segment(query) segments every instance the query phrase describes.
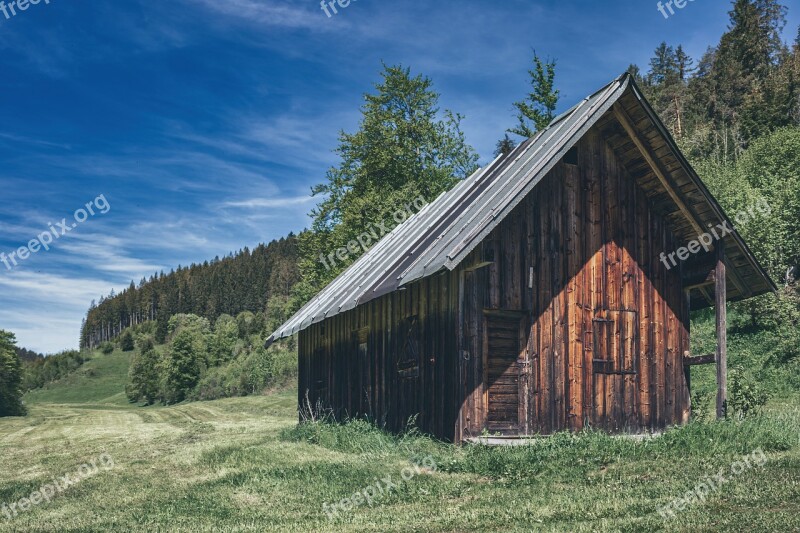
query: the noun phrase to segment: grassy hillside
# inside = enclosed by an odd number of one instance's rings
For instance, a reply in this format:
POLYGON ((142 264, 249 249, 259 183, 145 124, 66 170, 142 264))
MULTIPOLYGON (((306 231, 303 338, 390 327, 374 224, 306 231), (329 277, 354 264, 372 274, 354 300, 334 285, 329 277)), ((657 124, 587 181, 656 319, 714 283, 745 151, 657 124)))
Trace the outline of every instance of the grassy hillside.
MULTIPOLYGON (((795 392, 776 394, 761 417, 743 422, 696 423, 644 441, 616 438, 590 432, 577 436, 563 434, 515 449, 449 446, 415 434, 395 438, 358 421, 344 425, 316 424, 296 425, 295 392, 149 408, 132 407, 122 396, 128 355, 116 352, 110 356, 96 356, 77 373, 25 397, 32 414, 26 418, 0 419, 0 531, 571 531, 799 531, 800 522, 800 400, 795 392), (115 463, 9 520, 3 513, 2 504, 17 503, 45 485, 106 453, 115 463), (721 471, 726 474, 726 482, 667 521, 660 516, 659 509, 721 471), (372 500, 329 513, 331 506, 366 490, 372 500), (764 466, 754 463, 755 450, 763 451, 764 466), (735 469, 745 455, 752 467, 735 469)), ((731 360, 756 362, 749 354, 758 348, 759 337, 733 337, 731 360)), ((714 387, 706 367, 695 376, 699 387, 714 387)), ((695 341, 702 344, 710 331, 701 319, 695 341)))
POLYGON ((42 388, 29 392, 24 399, 26 404, 31 405, 49 403, 58 403, 67 404, 74 403, 95 404, 128 405, 124 392, 131 352, 116 351, 108 356, 96 351, 91 354, 92 359, 79 368, 76 372, 60 380, 46 385, 42 388))

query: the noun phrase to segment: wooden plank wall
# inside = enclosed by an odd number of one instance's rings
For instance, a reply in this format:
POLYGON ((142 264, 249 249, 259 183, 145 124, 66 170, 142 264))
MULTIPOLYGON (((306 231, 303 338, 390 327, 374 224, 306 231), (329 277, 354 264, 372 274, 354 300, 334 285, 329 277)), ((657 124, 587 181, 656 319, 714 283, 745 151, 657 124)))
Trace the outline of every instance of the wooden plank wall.
MULTIPOLYGON (((400 431, 414 415, 419 429, 444 439, 457 441, 482 433, 487 421, 486 389, 483 382, 485 353, 484 310, 523 311, 526 317, 528 363, 520 377, 530 395, 520 412, 529 414, 525 425, 530 433, 546 434, 565 429, 578 430, 587 425, 617 431, 658 428, 687 421, 689 400, 682 365, 682 353, 688 349, 688 312, 679 268, 665 269, 658 256, 679 246, 664 222, 598 132, 590 131, 578 144, 578 165, 559 164, 483 243, 494 251, 495 262, 473 271, 466 268, 431 277, 310 327, 299 334, 299 403, 306 410, 322 406, 340 418, 366 416, 392 431, 400 431), (615 326, 613 332, 627 332, 614 345, 631 347, 636 374, 596 374, 593 369, 594 350, 593 323, 612 312, 635 312, 634 326, 615 326), (417 316, 419 361, 416 367, 400 359, 407 333, 407 318, 417 316)), ((465 266, 480 262, 480 248, 464 261, 465 266)))
MULTIPOLYGON (((627 173, 616 155, 595 130, 578 143, 579 165, 559 164, 488 238, 495 250, 495 263, 466 277, 465 327, 470 351, 483 350, 481 323, 476 318, 484 309, 521 310, 530 314, 528 374, 520 377, 530 391, 528 410, 530 433, 547 434, 565 429, 578 430, 588 425, 614 432, 658 428, 687 421, 689 400, 680 356, 688 347, 688 313, 681 285, 680 267, 668 271, 659 260, 660 253, 674 251, 678 245, 662 218, 652 210, 645 194, 627 173), (634 312, 636 319, 626 326, 616 324, 611 333, 625 338, 614 339, 613 346, 624 346, 637 373, 596 374, 593 370, 593 321, 621 311, 634 312), (528 289, 532 269, 533 289, 528 289)), ((485 396, 473 377, 468 380, 466 391, 473 395, 464 402, 465 436, 479 435, 485 426, 485 396)), ((482 355, 471 357, 472 375, 480 376, 482 355)))
POLYGON ((356 417, 366 417, 391 431, 402 431, 412 417, 416 417, 416 425, 423 431, 447 440, 454 440, 457 417, 459 412, 456 320, 459 272, 454 272, 427 278, 405 290, 392 293, 307 328, 299 334, 299 402, 302 418, 311 410, 316 415, 323 411, 331 413, 339 420, 356 417), (408 332, 407 319, 416 315, 417 365, 401 359, 408 332), (366 334, 366 350, 362 352, 359 347, 366 334))

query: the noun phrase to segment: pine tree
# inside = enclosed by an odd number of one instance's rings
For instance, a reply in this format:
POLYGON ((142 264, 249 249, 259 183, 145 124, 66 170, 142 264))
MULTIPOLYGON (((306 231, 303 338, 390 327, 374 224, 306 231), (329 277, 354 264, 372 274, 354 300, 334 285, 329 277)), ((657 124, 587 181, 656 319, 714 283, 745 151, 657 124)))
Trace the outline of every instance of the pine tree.
POLYGON ((651 85, 660 85, 673 83, 677 79, 679 79, 679 72, 678 59, 675 50, 672 46, 668 46, 666 42, 662 42, 656 49, 654 53, 654 57, 650 60, 650 71, 648 74, 648 80, 651 85))
POLYGON ((687 105, 687 77, 693 69, 693 59, 687 55, 680 44, 676 49, 663 41, 656 49, 650 63, 650 70, 647 75, 647 82, 645 92, 666 125, 670 127, 673 135, 678 138, 682 138, 685 128, 685 109, 687 105))
POLYGON ((533 137, 537 132, 546 128, 555 117, 555 110, 559 101, 560 93, 555 87, 555 74, 556 60, 542 61, 534 50, 533 62, 534 68, 528 71, 530 77, 531 91, 522 101, 516 102, 514 106, 518 112, 517 117, 518 125, 506 131, 527 139, 533 137))
POLYGON ((22 379, 22 365, 16 350, 16 340, 14 334, 0 329, 0 417, 9 416, 19 416, 25 414, 25 409, 22 403, 22 391, 21 387, 22 379))
POLYGON ((677 66, 679 78, 681 82, 687 82, 689 76, 694 70, 693 66, 694 60, 686 53, 680 44, 675 51, 675 58, 677 66))
POLYGON ((781 33, 786 23, 787 8, 775 0, 735 0, 733 9, 729 12, 731 25, 729 30, 722 39, 720 47, 723 52, 731 53, 733 59, 739 63, 745 76, 755 75, 760 76, 766 75, 770 67, 774 66, 784 46, 781 37, 781 33))
POLYGON ((516 146, 516 143, 506 134, 503 139, 497 142, 496 149, 494 153, 494 157, 501 155, 505 156, 512 152, 516 146))
POLYGON ((630 64, 626 70, 627 73, 631 75, 637 84, 641 86, 646 85, 647 81, 641 73, 641 70, 639 66, 635 64, 630 64))

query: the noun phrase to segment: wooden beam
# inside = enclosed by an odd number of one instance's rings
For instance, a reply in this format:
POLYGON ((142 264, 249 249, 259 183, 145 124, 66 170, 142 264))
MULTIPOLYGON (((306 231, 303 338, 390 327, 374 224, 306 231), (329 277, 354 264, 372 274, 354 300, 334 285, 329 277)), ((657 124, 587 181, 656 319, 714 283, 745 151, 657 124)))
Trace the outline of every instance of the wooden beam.
MULTIPOLYGON (((683 286, 683 289, 690 290, 704 288, 709 286, 714 285, 714 280, 712 279, 696 283, 692 283, 683 286)), ((710 298, 708 298, 710 302, 710 298)))
POLYGON ((706 300, 709 304, 714 305, 714 300, 712 299, 705 286, 701 286, 697 288, 701 294, 706 300))
POLYGON ((683 263, 681 268, 683 288, 688 289, 693 289, 714 283, 714 278, 716 266, 716 254, 712 252, 705 253, 698 257, 693 257, 683 263))
POLYGON ((717 248, 717 260, 715 290, 715 304, 717 347, 716 352, 717 376, 717 419, 724 419, 727 415, 727 295, 725 252, 725 246, 721 243, 717 248))
POLYGON ((675 203, 696 231, 699 236, 706 232, 697 221, 697 219, 687 205, 679 195, 679 188, 669 174, 660 163, 657 156, 651 150, 634 126, 632 120, 619 102, 616 102, 613 107, 613 111, 620 123, 626 131, 633 142, 663 186, 675 203))
POLYGON ((494 263, 492 262, 480 262, 471 265, 462 269, 466 272, 473 272, 491 265, 494 263))
MULTIPOLYGON (((726 257, 725 261, 726 265, 726 270, 729 274, 732 282, 742 296, 747 297, 752 296, 752 291, 746 283, 742 280, 737 271, 730 263, 726 257)), ((723 246, 723 243, 718 243, 718 246, 723 246)))
POLYGON ((684 355, 683 364, 686 367, 699 365, 712 364, 716 363, 716 354, 710 354, 698 356, 691 356, 687 351, 684 355))

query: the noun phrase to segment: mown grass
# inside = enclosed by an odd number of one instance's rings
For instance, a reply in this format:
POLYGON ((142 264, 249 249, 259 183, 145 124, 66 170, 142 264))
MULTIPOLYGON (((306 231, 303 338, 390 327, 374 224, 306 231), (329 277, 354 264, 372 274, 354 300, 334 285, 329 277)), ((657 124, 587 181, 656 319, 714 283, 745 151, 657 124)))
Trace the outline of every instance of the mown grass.
POLYGON ((115 468, 83 481, 50 501, 7 520, 0 510, 0 531, 570 531, 800 531, 800 396, 792 390, 776 393, 760 417, 737 421, 692 423, 646 440, 618 438, 595 432, 561 434, 517 448, 454 447, 411 431, 403 435, 389 435, 365 422, 296 424, 296 393, 290 390, 264 396, 141 408, 119 401, 127 356, 117 353, 92 360, 84 370, 26 398, 30 417, 0 420, 0 504, 20 501, 56 476, 74 472, 79 465, 106 452, 114 458, 115 468), (721 488, 666 522, 658 509, 758 448, 768 457, 765 465, 731 477, 721 488), (329 517, 323 509, 388 478, 397 486, 371 501, 329 517), (413 465, 427 460, 436 466, 415 471, 413 465), (411 466, 412 478, 402 478, 411 466))
POLYGON ((60 403, 83 403, 124 405, 128 403, 124 393, 130 359, 132 352, 115 351, 106 356, 98 350, 89 355, 90 359, 74 372, 56 382, 45 384, 43 388, 34 390, 25 395, 25 404, 60 403))
POLYGON ((292 390, 267 397, 250 397, 145 409, 33 404, 31 418, 0 420, 0 502, 16 502, 56 476, 72 472, 81 464, 105 451, 115 459, 115 468, 82 482, 58 497, 8 521, 0 515, 0 531, 637 531, 641 530, 760 531, 794 531, 800 528, 800 447, 798 443, 800 412, 794 399, 789 409, 742 422, 692 424, 642 442, 589 432, 577 436, 563 434, 518 448, 454 447, 415 433, 391 436, 360 420, 341 425, 324 423, 296 425, 292 390), (694 505, 667 523, 658 515, 658 508, 759 447, 769 459, 765 466, 737 476, 701 505, 694 505), (323 508, 368 487, 390 475, 397 488, 378 499, 329 519, 323 508), (403 469, 430 456, 437 466, 402 482, 403 469))

